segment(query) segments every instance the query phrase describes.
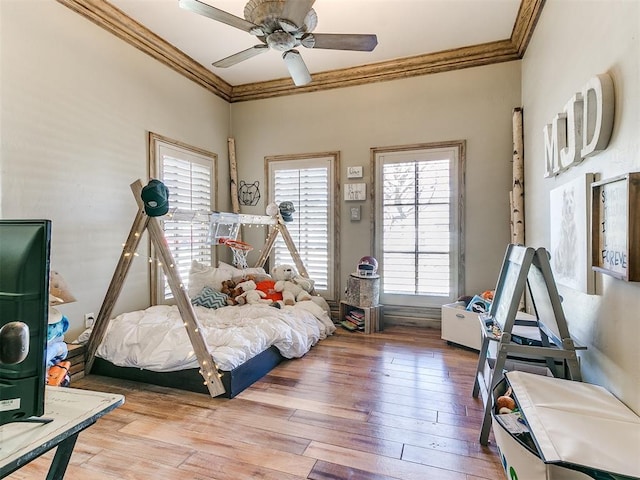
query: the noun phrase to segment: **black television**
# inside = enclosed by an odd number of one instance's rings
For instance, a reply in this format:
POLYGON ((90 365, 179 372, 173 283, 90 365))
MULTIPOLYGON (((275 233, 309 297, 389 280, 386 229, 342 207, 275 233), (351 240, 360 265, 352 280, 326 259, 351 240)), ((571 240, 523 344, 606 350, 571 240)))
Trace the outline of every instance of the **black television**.
POLYGON ((50 220, 0 220, 0 425, 39 417, 44 414, 49 291, 51 224, 50 220))

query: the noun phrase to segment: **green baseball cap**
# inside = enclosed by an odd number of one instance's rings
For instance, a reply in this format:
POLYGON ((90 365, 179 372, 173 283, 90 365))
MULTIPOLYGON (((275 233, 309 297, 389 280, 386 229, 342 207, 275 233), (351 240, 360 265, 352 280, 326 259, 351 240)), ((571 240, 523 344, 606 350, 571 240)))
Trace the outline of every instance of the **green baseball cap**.
POLYGON ((143 201, 146 214, 153 217, 165 215, 168 211, 169 205, 169 190, 164 184, 164 183, 156 179, 152 179, 142 190, 141 197, 143 201))

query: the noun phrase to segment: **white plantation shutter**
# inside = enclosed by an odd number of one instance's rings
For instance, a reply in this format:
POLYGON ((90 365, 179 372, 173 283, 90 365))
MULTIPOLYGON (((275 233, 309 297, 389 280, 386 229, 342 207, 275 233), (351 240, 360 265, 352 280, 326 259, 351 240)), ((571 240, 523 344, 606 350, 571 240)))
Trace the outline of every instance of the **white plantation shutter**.
POLYGON ((378 193, 377 204, 377 254, 381 263, 381 285, 385 304, 406 305, 426 305, 447 303, 456 299, 460 288, 459 282, 460 234, 459 196, 460 184, 458 152, 453 148, 436 148, 411 151, 389 152, 376 155, 378 193))
MULTIPOLYGON (((279 204, 284 201, 291 201, 294 206, 293 221, 285 223, 310 277, 315 283, 315 290, 331 298, 334 290, 333 264, 334 256, 333 234, 334 230, 333 178, 334 174, 333 157, 325 157, 300 160, 288 160, 268 161, 270 176, 270 201, 279 204)), ((287 247, 279 235, 272 251, 273 265, 286 264, 295 265, 287 247)))
MULTIPOLYGON (((183 146, 157 140, 157 177, 168 187, 170 211, 177 208, 182 212, 190 210, 194 212, 194 221, 172 221, 170 214, 161 218, 167 244, 174 258, 176 268, 186 288, 188 288, 189 272, 193 259, 210 266, 212 262, 212 247, 209 241, 209 223, 207 217, 196 213, 210 212, 213 208, 214 189, 215 181, 213 173, 214 169, 215 156, 207 155, 183 146)), ((159 279, 163 279, 156 287, 159 302, 173 298, 161 266, 157 272, 159 279)))
MULTIPOLYGON (((204 211, 211 212, 211 166, 171 157, 163 157, 163 181, 169 190, 169 200, 171 208, 177 208, 181 210, 204 211)), ((209 222, 195 222, 175 221, 165 218, 163 224, 167 244, 174 257, 175 265, 184 284, 188 289, 188 278, 192 261, 196 260, 207 265, 211 265, 212 255, 212 250, 209 240, 209 222)), ((164 298, 168 299, 172 295, 165 277, 164 298)))

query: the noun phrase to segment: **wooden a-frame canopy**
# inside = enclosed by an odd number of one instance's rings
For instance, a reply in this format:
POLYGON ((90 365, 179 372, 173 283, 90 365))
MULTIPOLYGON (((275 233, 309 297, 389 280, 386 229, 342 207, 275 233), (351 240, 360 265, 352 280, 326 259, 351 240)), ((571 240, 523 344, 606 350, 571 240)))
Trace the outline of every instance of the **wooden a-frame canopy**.
MULTIPOLYGON (((166 242, 163 229, 158 218, 146 215, 141 196, 143 186, 141 180, 137 180, 129 186, 139 207, 96 320, 88 342, 85 363, 85 373, 90 373, 97 349, 103 339, 110 321, 112 312, 125 280, 144 230, 148 231, 152 243, 161 259, 163 269, 200 366, 200 372, 212 398, 226 392, 216 365, 207 347, 193 306, 178 272, 173 268, 175 262, 166 242)), ((293 241, 280 215, 272 217, 235 214, 231 214, 239 224, 262 224, 270 226, 270 230, 255 267, 263 267, 275 243, 278 234, 282 235, 300 275, 308 278, 308 273, 293 241)))

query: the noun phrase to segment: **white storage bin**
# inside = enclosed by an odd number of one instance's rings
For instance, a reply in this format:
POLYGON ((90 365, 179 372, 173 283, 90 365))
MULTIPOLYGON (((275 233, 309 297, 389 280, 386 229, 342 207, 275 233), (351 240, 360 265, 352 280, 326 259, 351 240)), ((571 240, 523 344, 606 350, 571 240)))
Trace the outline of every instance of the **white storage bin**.
POLYGON ((507 479, 530 480, 586 480, 596 478, 640 478, 640 458, 637 451, 640 440, 640 418, 608 391, 596 385, 515 371, 504 374, 507 378, 498 383, 493 393, 494 399, 503 394, 509 385, 512 389, 514 399, 523 417, 529 433, 510 432, 503 426, 496 413, 492 412, 494 433, 507 479))
POLYGON ((450 342, 480 351, 482 339, 481 334, 481 325, 477 313, 471 311, 467 311, 463 302, 442 305, 441 316, 441 338, 450 342))

